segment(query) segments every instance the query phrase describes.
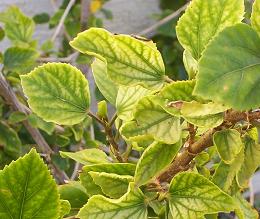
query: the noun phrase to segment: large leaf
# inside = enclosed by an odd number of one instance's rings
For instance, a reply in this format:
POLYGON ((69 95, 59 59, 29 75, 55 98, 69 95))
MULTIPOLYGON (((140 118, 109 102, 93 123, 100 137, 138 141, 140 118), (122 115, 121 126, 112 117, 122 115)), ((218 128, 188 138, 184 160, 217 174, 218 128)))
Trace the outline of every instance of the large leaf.
POLYGON ((145 42, 126 35, 114 35, 103 29, 95 28, 91 28, 79 34, 74 40, 70 42, 71 46, 81 52, 89 55, 93 55, 107 62, 107 72, 111 79, 116 82, 123 85, 132 85, 141 84, 147 87, 161 87, 164 80, 165 69, 161 55, 154 44, 145 42))
POLYGON ((21 218, 25 219, 40 218, 57 219, 59 215, 60 207, 58 191, 54 180, 51 176, 47 167, 33 148, 30 153, 6 166, 0 173, 0 217, 6 219, 21 218))
POLYGON ((171 214, 174 219, 190 219, 199 218, 206 214, 211 214, 221 212, 229 212, 235 209, 236 205, 231 197, 222 191, 215 185, 206 178, 201 175, 194 173, 181 173, 176 175, 171 182, 169 192, 169 202, 171 214))
POLYGON ((260 17, 260 0, 255 0, 253 6, 251 18, 251 24, 254 29, 258 32, 258 33, 260 37, 260 21, 259 23, 260 17))
POLYGON ((245 146, 244 155, 244 162, 239 172, 238 171, 237 180, 239 185, 243 187, 246 187, 249 179, 253 175, 256 170, 260 165, 260 144, 256 143, 256 141, 247 135, 246 134, 244 141, 245 146))
POLYGON ((149 94, 151 91, 139 85, 130 87, 124 86, 120 86, 118 92, 116 103, 117 114, 119 118, 123 120, 128 121, 133 119, 134 110, 136 106, 136 105, 141 98, 149 94))
POLYGON ((199 71, 197 77, 197 83, 195 87, 194 94, 200 95, 203 98, 212 100, 216 102, 222 103, 232 108, 239 110, 245 110, 258 107, 260 103, 260 97, 257 93, 260 89, 260 82, 259 84, 260 76, 260 58, 259 54, 260 48, 260 39, 256 32, 249 26, 245 24, 239 24, 227 28, 222 32, 213 40, 205 51, 199 63, 199 71))
POLYGON ((108 77, 107 72, 107 64, 103 61, 99 59, 95 59, 93 63, 91 65, 92 70, 95 81, 98 88, 102 94, 111 104, 115 105, 116 103, 116 99, 118 91, 118 85, 115 83, 108 77))
POLYGON ((236 130, 232 129, 226 129, 228 130, 224 130, 216 132, 213 137, 213 141, 217 148, 219 154, 223 161, 227 163, 231 163, 239 153, 243 147, 243 145, 242 141, 240 137, 240 133, 236 130))
POLYGON ((180 142, 173 145, 168 145, 161 143, 155 142, 149 146, 143 153, 137 164, 135 175, 135 183, 138 187, 145 184, 162 172, 164 168, 168 166, 174 158, 178 152, 180 148, 181 144, 180 142))
POLYGON ((24 92, 28 99, 28 103, 31 109, 40 117, 49 122, 53 122, 64 125, 72 125, 83 121, 86 116, 90 100, 88 82, 80 71, 76 68, 68 64, 60 63, 48 63, 37 68, 28 74, 21 76, 21 80, 24 92))
POLYGON ((136 111, 134 115, 135 121, 127 123, 122 127, 121 132, 122 135, 131 140, 133 140, 141 136, 149 136, 153 137, 156 141, 163 142, 167 144, 173 144, 179 141, 181 132, 180 119, 169 114, 164 111, 163 108, 158 105, 155 100, 156 97, 152 96, 147 96, 139 101, 136 107, 136 111))
POLYGON ((133 181, 134 178, 132 176, 126 175, 120 175, 112 173, 98 172, 91 172, 93 171, 89 172, 89 173, 93 180, 96 185, 100 186, 100 187, 105 195, 109 196, 111 198, 119 198, 126 193, 128 188, 129 182, 133 181))
POLYGON ((127 163, 112 163, 108 164, 99 164, 91 165, 83 167, 82 172, 81 174, 80 172, 80 180, 82 184, 85 188, 87 192, 88 195, 90 196, 103 193, 100 187, 97 185, 95 183, 89 172, 98 172, 113 173, 119 175, 124 175, 133 176, 135 171, 135 165, 127 163))
POLYGON ((110 199, 100 195, 97 195, 90 198, 88 202, 80 211, 78 215, 79 219, 109 219, 113 218, 142 219, 147 219, 147 209, 144 196, 142 192, 139 188, 135 188, 134 184, 130 184, 127 193, 119 199, 110 199))
POLYGON ((61 156, 66 158, 70 158, 84 165, 96 164, 101 163, 108 163, 109 161, 108 156, 104 152, 99 149, 93 148, 89 149, 87 149, 75 152, 66 152, 60 151, 61 156))
POLYGON ((244 0, 193 0, 189 6, 186 10, 185 14, 179 19, 178 24, 176 28, 178 38, 183 47, 190 52, 195 59, 199 61, 201 54, 210 41, 221 31, 227 26, 231 26, 235 24, 240 22, 243 18, 244 12, 244 0))

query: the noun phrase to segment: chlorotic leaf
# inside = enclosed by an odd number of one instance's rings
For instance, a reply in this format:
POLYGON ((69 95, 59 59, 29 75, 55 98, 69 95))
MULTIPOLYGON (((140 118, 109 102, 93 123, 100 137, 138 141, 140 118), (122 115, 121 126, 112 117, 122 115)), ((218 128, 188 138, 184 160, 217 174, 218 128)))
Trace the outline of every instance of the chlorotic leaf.
POLYGON ((118 92, 118 85, 116 84, 108 77, 107 72, 107 64, 103 61, 99 59, 95 59, 91 66, 94 78, 97 86, 99 90, 102 94, 111 104, 115 105, 116 103, 116 99, 118 92))
POLYGON ((60 151, 61 156, 63 157, 70 158, 84 165, 96 164, 101 163, 108 163, 109 161, 108 157, 104 152, 99 149, 93 148, 89 149, 87 149, 75 152, 68 152, 60 151))
POLYGON ((102 190, 101 190, 100 186, 96 185, 89 173, 90 172, 98 172, 113 173, 119 175, 124 175, 133 176, 135 171, 135 166, 134 164, 124 163, 109 163, 107 164, 99 164, 84 166, 82 170, 82 173, 80 173, 80 180, 82 184, 85 188, 87 192, 88 195, 90 196, 98 194, 103 194, 102 190))
POLYGON ((88 82, 80 71, 76 68, 68 64, 60 63, 47 63, 35 69, 31 72, 29 74, 21 76, 21 81, 24 92, 28 99, 28 103, 31 109, 40 117, 49 122, 52 122, 64 125, 71 125, 82 122, 86 117, 90 102, 90 98, 88 82))
POLYGON ((183 60, 184 66, 188 74, 189 78, 190 79, 194 79, 197 73, 198 69, 198 64, 197 60, 194 59, 189 51, 185 50, 183 54, 183 60))
POLYGON ((116 103, 117 114, 119 118, 125 121, 128 121, 133 119, 134 110, 138 101, 143 97, 149 94, 151 91, 139 85, 130 87, 124 86, 120 86, 118 92, 116 103))
POLYGON ((260 89, 259 84, 260 76, 259 72, 260 68, 260 59, 259 55, 260 45, 260 38, 254 30, 249 26, 245 24, 239 24, 227 28, 218 35, 210 44, 205 51, 199 63, 199 71, 197 77, 197 83, 195 87, 194 94, 203 97, 203 98, 212 100, 215 102, 222 103, 232 108, 239 110, 248 110, 259 106, 260 100, 260 95, 255 94, 260 89))
POLYGON ((260 2, 259 0, 255 0, 253 5, 251 19, 251 24, 254 29, 258 32, 258 33, 260 37, 260 21, 259 23, 260 17, 260 2))
POLYGON ((70 213, 71 207, 70 202, 66 200, 60 200, 60 217, 58 218, 63 219, 64 216, 70 213))
POLYGON ((147 148, 145 150, 142 155, 137 164, 135 175, 135 183, 138 187, 145 184, 155 177, 169 165, 179 151, 181 145, 182 144, 178 143, 171 145, 164 144, 162 143, 155 142, 152 144, 147 148))
POLYGON ((83 53, 94 56, 107 62, 107 73, 112 80, 120 84, 129 86, 130 85, 135 85, 140 84, 148 88, 161 87, 164 80, 165 71, 163 61, 161 55, 154 45, 154 44, 144 41, 125 35, 114 35, 104 29, 96 28, 91 28, 79 34, 70 44, 72 47, 83 53))
POLYGON ((222 159, 225 163, 231 163, 239 153, 243 147, 243 145, 242 141, 240 137, 240 133, 236 130, 232 129, 228 129, 220 131, 219 131, 215 133, 213 137, 213 141, 217 148, 219 154, 222 159))
POLYGON ((152 96, 146 96, 139 101, 136 107, 136 111, 135 112, 134 117, 136 121, 129 122, 122 126, 121 133, 122 135, 130 140, 134 140, 140 136, 150 136, 154 138, 154 140, 168 144, 173 144, 179 141, 181 133, 180 119, 169 114, 164 111, 155 101, 156 97, 152 96))
POLYGON ((126 175, 118 175, 113 173, 97 172, 91 172, 93 171, 89 172, 89 173, 93 180, 96 185, 100 186, 100 187, 105 195, 109 196, 111 198, 119 198, 124 195, 127 191, 129 183, 133 181, 134 178, 132 176, 126 175))
POLYGON ((169 192, 169 201, 170 211, 173 219, 183 219, 181 218, 190 219, 199 218, 206 214, 211 214, 221 212, 229 212, 235 209, 236 205, 231 197, 222 191, 215 185, 206 178, 201 175, 194 173, 180 173, 175 176, 171 182, 169 192))
POLYGON ((50 174, 47 167, 33 148, 30 153, 6 166, 0 173, 0 202, 2 203, 0 206, 0 218, 20 218, 27 219, 40 217, 41 218, 55 219, 59 218, 60 206, 58 191, 54 180, 50 174))
POLYGON ((186 10, 184 15, 179 19, 178 24, 176 28, 178 38, 183 47, 191 53, 194 59, 199 60, 202 53, 210 41, 221 31, 226 27, 231 26, 242 21, 244 13, 244 1, 242 0, 193 0, 186 10))
POLYGON ((90 198, 88 202, 80 211, 78 215, 79 219, 97 219, 95 218, 102 219, 119 218, 138 219, 146 219, 148 215, 147 208, 145 201, 145 197, 140 189, 135 187, 133 183, 131 183, 126 194, 118 199, 110 199, 100 195, 96 195, 90 198))

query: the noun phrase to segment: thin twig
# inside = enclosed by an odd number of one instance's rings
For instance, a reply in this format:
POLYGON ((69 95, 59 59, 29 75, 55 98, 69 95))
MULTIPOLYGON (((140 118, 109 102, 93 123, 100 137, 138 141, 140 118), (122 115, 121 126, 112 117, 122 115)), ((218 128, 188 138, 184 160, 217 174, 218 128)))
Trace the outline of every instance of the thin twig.
POLYGON ((73 53, 66 57, 41 57, 36 60, 39 62, 62 62, 69 63, 74 62, 77 57, 79 53, 78 52, 74 52, 76 53, 73 53))
POLYGON ((109 126, 113 126, 114 123, 117 118, 117 113, 115 113, 112 117, 109 123, 109 126))
POLYGON ((138 33, 136 34, 138 35, 142 35, 144 36, 149 34, 154 31, 159 27, 165 24, 173 19, 177 17, 186 9, 189 4, 189 2, 187 3, 183 6, 171 14, 159 21, 153 25, 149 27, 138 33))
POLYGON ((56 29, 51 39, 52 42, 54 42, 57 37, 62 29, 63 27, 64 22, 69 12, 74 4, 75 4, 76 0, 70 0, 70 1, 67 6, 62 16, 56 29))
POLYGON ((82 31, 86 29, 87 29, 88 20, 90 13, 90 6, 91 0, 81 0, 81 18, 80 16, 81 31, 82 31))
POLYGON ((254 203, 255 197, 253 185, 252 178, 249 180, 249 186, 250 198, 250 202, 251 206, 254 206, 254 203))

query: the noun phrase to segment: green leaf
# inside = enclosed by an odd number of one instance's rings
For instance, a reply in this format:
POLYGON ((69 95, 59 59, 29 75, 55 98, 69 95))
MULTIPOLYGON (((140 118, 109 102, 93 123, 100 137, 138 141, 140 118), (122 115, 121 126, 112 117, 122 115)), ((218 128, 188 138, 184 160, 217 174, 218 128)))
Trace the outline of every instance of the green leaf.
POLYGON ((127 163, 110 163, 108 164, 99 164, 91 165, 83 167, 82 172, 81 174, 80 172, 80 180, 83 186, 84 186, 86 190, 88 195, 90 196, 98 194, 102 194, 102 190, 99 186, 95 184, 92 178, 89 173, 90 172, 98 172, 113 173, 119 175, 126 175, 133 176, 135 171, 135 165, 127 163))
POLYGON ((245 24, 239 24, 227 28, 222 32, 213 40, 205 51, 199 63, 199 72, 197 76, 197 83, 195 87, 194 94, 198 95, 206 99, 212 100, 215 102, 222 103, 232 108, 239 110, 247 110, 253 108, 258 107, 260 102, 260 95, 255 94, 260 89, 259 84, 260 76, 259 72, 260 68, 260 59, 259 55, 260 45, 260 39, 256 32, 249 26, 245 24))
POLYGON ((178 24, 176 28, 178 38, 181 44, 186 50, 190 52, 195 59, 198 60, 210 41, 220 32, 225 28, 233 25, 242 21, 244 13, 244 1, 242 0, 193 0, 186 10, 185 14, 179 19, 178 24))
POLYGON ((222 160, 226 163, 231 163, 240 152, 243 147, 243 145, 242 141, 240 137, 240 133, 237 130, 233 129, 225 129, 227 130, 222 130, 215 133, 213 137, 213 141, 215 145, 222 160))
POLYGON ((47 167, 34 149, 32 149, 30 153, 6 166, 0 173, 0 217, 5 219, 20 218, 27 219, 40 217, 39 218, 57 219, 59 217, 60 207, 58 191, 54 180, 51 176, 47 167))
POLYGON ((4 52, 3 61, 4 67, 8 70, 16 72, 20 74, 29 72, 30 71, 36 66, 36 59, 38 58, 39 54, 38 52, 33 49, 27 48, 14 47, 10 47, 4 52))
POLYGON ((10 6, 5 12, 0 13, 0 22, 6 23, 5 24, 5 32, 7 37, 17 45, 26 45, 28 48, 28 43, 30 43, 32 36, 34 31, 35 25, 32 19, 24 15, 18 7, 14 6, 10 6))
POLYGON ((50 18, 49 14, 45 12, 39 14, 37 14, 33 16, 33 19, 36 24, 43 24, 49 22, 50 18))
POLYGON ((144 185, 152 179, 158 176, 171 162, 174 158, 178 152, 181 146, 181 142, 179 142, 173 145, 169 145, 161 143, 155 142, 152 144, 147 148, 146 148, 141 157, 138 161, 136 168, 135 177, 135 184, 138 186, 144 185))
POLYGON ((70 202, 66 200, 60 200, 60 217, 58 218, 63 219, 64 216, 70 213, 71 207, 70 202))
POLYGON ((183 103, 181 110, 182 117, 190 123, 195 125, 199 127, 208 128, 213 128, 220 125, 223 121, 224 114, 222 113, 228 108, 224 106, 223 105, 210 102, 211 103, 204 104, 197 102, 193 101, 191 102, 187 102, 183 103))
POLYGON ((108 116, 107 103, 104 99, 103 101, 98 102, 97 107, 97 115, 99 118, 106 119, 108 118, 108 116))
POLYGON ((11 125, 12 124, 16 123, 21 122, 27 119, 27 115, 25 113, 17 111, 15 111, 11 113, 8 119, 8 121, 11 125))
POLYGON ((50 122, 47 122, 42 119, 33 113, 28 116, 28 121, 32 127, 38 128, 46 132, 47 134, 51 135, 55 129, 55 124, 50 122))
POLYGON ((79 219, 97 219, 95 218, 102 219, 119 218, 138 219, 145 219, 148 217, 147 206, 146 208, 145 198, 142 192, 139 188, 135 188, 134 184, 130 184, 127 193, 119 199, 110 199, 100 195, 97 195, 90 198, 88 202, 80 211, 78 215, 79 219))
POLYGON ((183 60, 184 66, 188 74, 189 78, 190 79, 194 79, 197 73, 198 69, 198 64, 197 60, 194 59, 189 51, 185 50, 183 54, 183 60))
POLYGON ((229 212, 235 209, 236 205, 231 197, 222 191, 215 185, 206 178, 198 174, 194 173, 181 173, 176 175, 171 182, 169 192, 169 202, 171 214, 174 219, 181 219, 183 218, 188 219, 192 219, 201 217, 206 214, 211 214, 221 212, 229 212))
POLYGON ((108 157, 104 152, 99 149, 91 148, 93 149, 87 149, 76 152, 66 152, 60 151, 61 156, 65 158, 70 158, 84 165, 96 164, 101 163, 107 163, 109 162, 108 157))
POLYGON ((181 133, 180 119, 171 115, 167 113, 156 103, 155 98, 157 97, 152 96, 148 96, 143 98, 138 102, 134 116, 136 121, 129 122, 124 125, 121 129, 121 134, 130 140, 133 140, 141 136, 150 136, 154 138, 154 140, 168 144, 173 144, 179 141, 181 133))
POLYGON ((95 59, 93 63, 91 65, 92 70, 95 81, 98 88, 102 94, 111 104, 115 105, 116 103, 116 99, 118 92, 118 85, 116 84, 108 77, 107 72, 107 64, 103 61, 99 59, 95 59))
POLYGON ((100 189, 101 187, 103 193, 111 198, 119 198, 127 192, 128 187, 129 183, 133 181, 134 178, 132 176, 124 175, 118 175, 113 173, 97 172, 91 172, 93 171, 89 172, 89 173, 93 180, 96 185, 100 186, 100 189))
POLYGON ((133 114, 134 114, 133 110, 135 109, 138 102, 141 98, 151 93, 151 91, 139 85, 130 87, 124 86, 120 86, 118 92, 117 96, 116 103, 117 114, 119 118, 125 121, 128 121, 133 119, 133 114))
POLYGON ((253 5, 251 19, 251 24, 254 29, 258 32, 258 33, 260 37, 260 21, 259 23, 260 17, 260 2, 259 0, 255 0, 253 5))
POLYGON ((260 164, 260 144, 256 143, 254 139, 253 139, 247 135, 246 135, 244 139, 244 143, 245 147, 244 153, 245 159, 244 157, 244 162, 239 172, 238 171, 237 180, 238 184, 242 187, 246 187, 250 178, 254 173, 259 166, 260 164))
POLYGON ((4 146, 4 151, 14 158, 18 158, 21 154, 21 153, 22 147, 21 149, 22 144, 20 139, 16 132, 11 128, 7 125, 2 122, 0 122, 0 145, 4 146))
POLYGON ((114 35, 104 29, 96 28, 91 28, 79 34, 70 44, 73 48, 83 53, 94 56, 107 62, 107 73, 112 80, 123 85, 135 85, 140 84, 148 88, 157 88, 162 86, 164 79, 165 71, 163 61, 161 55, 153 43, 140 40, 134 38, 126 35, 114 35))
POLYGON ((52 122, 64 125, 71 125, 79 123, 85 119, 87 115, 87 111, 89 107, 90 98, 88 82, 80 71, 76 68, 68 64, 60 63, 47 63, 35 69, 27 75, 22 75, 21 80, 22 86, 25 94, 28 98, 28 103, 31 109, 40 117, 48 122, 52 122))

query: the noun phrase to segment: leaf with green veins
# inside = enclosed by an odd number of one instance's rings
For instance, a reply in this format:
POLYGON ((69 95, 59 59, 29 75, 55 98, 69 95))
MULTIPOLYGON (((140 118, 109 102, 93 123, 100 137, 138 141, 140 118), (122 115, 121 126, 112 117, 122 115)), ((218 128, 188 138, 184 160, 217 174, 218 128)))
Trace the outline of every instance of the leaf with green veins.
POLYGON ((185 49, 191 53, 195 60, 199 60, 203 51, 207 46, 210 41, 220 32, 225 28, 241 22, 243 20, 244 10, 244 1, 242 0, 193 0, 186 10, 184 15, 179 19, 178 24, 176 28, 178 40, 185 49))
POLYGON ((255 0, 253 4, 252 12, 251 17, 251 24, 253 28, 257 31, 259 36, 260 36, 260 21, 259 23, 260 19, 260 0, 255 0))
POLYGON ((60 213, 59 218, 62 219, 63 219, 64 216, 70 213, 71 207, 70 202, 66 200, 60 200, 60 213))
POLYGON ((73 48, 83 53, 94 56, 106 62, 107 64, 107 72, 110 78, 117 83, 124 85, 135 85, 140 84, 148 88, 159 88, 163 85, 165 73, 165 69, 161 55, 154 44, 145 42, 126 35, 114 35, 104 29, 96 28, 91 28, 79 34, 70 44, 73 48))
POLYGON ((223 191, 228 192, 230 188, 232 185, 233 181, 236 177, 236 176, 240 169, 244 161, 244 152, 242 149, 241 151, 236 157, 233 161, 232 163, 228 164, 222 161, 219 164, 212 178, 212 182, 222 189, 223 191))
POLYGON ((139 100, 150 93, 151 93, 151 91, 139 85, 130 87, 124 86, 120 86, 118 92, 117 96, 116 103, 117 114, 119 118, 125 121, 128 121, 133 119, 134 110, 139 100))
POLYGON ((126 138, 130 140, 134 140, 140 136, 150 136, 154 138, 154 140, 168 144, 174 144, 180 140, 181 132, 180 119, 169 114, 164 111, 162 107, 159 106, 156 102, 156 96, 146 96, 140 100, 136 106, 136 110, 134 116, 136 121, 132 121, 124 124, 121 129, 121 134, 126 138))
POLYGON ((21 81, 24 92, 28 99, 28 103, 31 109, 40 117, 48 122, 52 122, 64 125, 71 125, 79 123, 86 118, 90 102, 90 98, 88 82, 81 72, 76 68, 68 64, 62 63, 49 63, 38 67, 28 74, 21 76, 21 81))
POLYGON ((222 160, 226 163, 231 163, 240 152, 243 147, 243 143, 240 137, 240 134, 237 130, 233 129, 225 129, 227 130, 216 131, 218 132, 214 133, 213 138, 214 145, 215 145, 222 160))
POLYGON ((115 83, 108 77, 107 72, 107 66, 106 62, 96 58, 92 64, 91 65, 92 70, 95 81, 96 84, 99 90, 102 94, 111 104, 115 105, 116 103, 116 99, 118 92, 118 85, 115 83))
POLYGON ((169 145, 161 143, 155 142, 152 144, 147 148, 146 148, 138 162, 136 168, 135 177, 135 183, 138 187, 145 184, 151 180, 152 179, 156 177, 169 165, 174 158, 178 152, 181 146, 181 141, 173 145, 169 145))
POLYGON ((14 6, 10 6, 7 10, 1 13, 0 14, 0 22, 3 22, 5 25, 5 32, 7 37, 17 45, 22 46, 30 46, 30 45, 35 27, 35 25, 32 19, 24 15, 18 7, 14 6))
POLYGON ((110 199, 100 195, 96 195, 90 198, 88 202, 80 211, 78 215, 79 219, 97 219, 95 218, 102 219, 117 218, 138 219, 147 219, 148 213, 144 195, 140 189, 135 187, 133 183, 130 183, 127 193, 118 199, 110 199))
POLYGON ((3 63, 6 70, 8 70, 16 72, 20 74, 23 73, 27 73, 27 72, 32 70, 36 65, 36 59, 38 58, 39 54, 36 50, 28 48, 12 47, 10 47, 4 52, 3 57, 3 63))
POLYGON ((10 127, 2 122, 0 122, 0 145, 4 146, 4 151, 9 155, 14 158, 18 158, 21 154, 22 148, 22 144, 20 139, 16 132, 10 127))
POLYGON ((100 186, 101 189, 104 194, 111 198, 119 198, 124 195, 127 191, 129 183, 133 181, 134 180, 133 176, 125 175, 120 175, 112 173, 98 172, 94 172, 90 171, 89 173, 93 180, 96 185, 100 186))
POLYGON ((99 186, 95 184, 92 178, 89 173, 90 171, 94 172, 98 172, 113 173, 119 175, 126 175, 133 176, 135 172, 135 166, 134 164, 126 163, 109 163, 107 164, 98 164, 86 166, 83 167, 82 172, 81 174, 80 172, 80 180, 82 184, 85 188, 87 192, 88 195, 90 196, 98 194, 102 194, 102 190, 99 186))
POLYGON ((229 212, 235 209, 236 205, 231 197, 222 191, 215 185, 206 178, 198 174, 189 172, 191 173, 185 172, 187 173, 180 173, 173 178, 170 185, 169 194, 169 203, 171 214, 174 219, 181 219, 183 218, 188 219, 192 219, 201 217, 206 214, 211 214, 221 212, 229 212))
POLYGON ((65 158, 70 158, 84 165, 98 164, 101 163, 109 163, 109 159, 105 152, 104 152, 99 149, 91 148, 92 149, 87 149, 75 152, 68 152, 60 151, 60 155, 65 158))
POLYGON ((256 143, 254 139, 252 139, 249 135, 245 135, 244 140, 245 149, 244 150, 244 163, 243 163, 241 168, 237 175, 237 180, 238 184, 242 187, 247 187, 248 183, 248 181, 250 178, 254 173, 259 166, 260 164, 260 144, 256 143))
POLYGON ((204 104, 197 102, 193 101, 191 102, 184 102, 181 109, 181 114, 184 119, 190 123, 195 125, 199 127, 208 128, 213 128, 221 124, 223 121, 224 114, 222 113, 228 108, 224 106, 223 105, 214 103, 212 102, 204 104))
POLYGON ((51 135, 55 129, 55 124, 53 123, 44 121, 43 119, 32 113, 28 117, 28 121, 32 127, 38 128, 44 131, 48 134, 51 135))
POLYGON ((259 79, 260 81, 260 74, 258 73, 260 69, 260 58, 259 54, 260 48, 260 38, 254 30, 249 26, 245 24, 239 24, 227 28, 216 37, 210 44, 205 51, 199 63, 199 71, 197 77, 197 83, 195 87, 194 94, 203 97, 203 98, 212 100, 215 102, 222 103, 237 110, 246 110, 260 106, 259 105, 260 99, 260 95, 256 95, 256 93, 260 88, 259 79))
POLYGON ((27 115, 24 113, 19 111, 15 111, 13 112, 12 112, 8 118, 8 122, 11 124, 13 124, 21 122, 27 119, 27 115))
POLYGON ((248 201, 244 199, 240 193, 237 193, 234 197, 234 199, 239 207, 239 208, 235 210, 235 212, 239 219, 258 219, 259 217, 259 215, 256 209, 253 208, 248 201))
POLYGON ((189 51, 185 50, 183 53, 183 60, 184 66, 188 74, 189 78, 190 79, 194 79, 198 71, 198 64, 197 60, 194 59, 189 51))
POLYGON ((33 148, 28 154, 21 158, 20 158, 4 168, 0 173, 0 217, 8 219, 15 218, 20 218, 27 219, 41 217, 41 218, 56 219, 59 217, 60 208, 59 197, 56 184, 49 171, 43 161, 33 148))

